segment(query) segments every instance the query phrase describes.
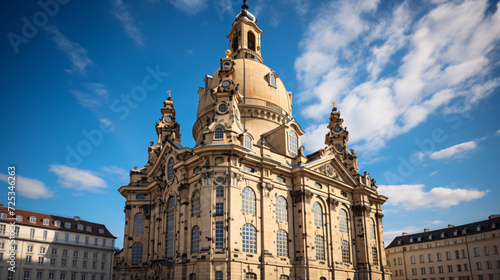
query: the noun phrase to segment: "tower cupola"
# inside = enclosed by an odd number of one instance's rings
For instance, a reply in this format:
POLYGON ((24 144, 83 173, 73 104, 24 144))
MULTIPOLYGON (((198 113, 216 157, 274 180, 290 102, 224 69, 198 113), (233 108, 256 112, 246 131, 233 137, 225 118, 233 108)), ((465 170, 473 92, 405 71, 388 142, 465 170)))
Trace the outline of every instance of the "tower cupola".
POLYGON ((229 40, 229 48, 232 54, 232 59, 243 58, 247 58, 254 59, 262 63, 260 37, 263 32, 256 24, 257 20, 255 16, 248 11, 248 6, 245 0, 243 5, 241 6, 242 10, 235 18, 230 33, 226 36, 229 40))

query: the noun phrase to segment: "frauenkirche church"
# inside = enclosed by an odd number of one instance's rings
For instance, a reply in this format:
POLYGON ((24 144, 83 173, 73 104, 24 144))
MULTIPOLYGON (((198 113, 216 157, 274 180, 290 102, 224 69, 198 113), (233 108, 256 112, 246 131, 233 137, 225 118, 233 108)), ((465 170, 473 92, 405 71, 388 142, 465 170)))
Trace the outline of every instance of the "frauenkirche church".
POLYGON ((196 121, 191 131, 196 142, 193 148, 183 147, 173 101, 170 97, 164 102, 160 120, 155 126, 158 137, 157 143, 149 145, 147 165, 130 171, 130 184, 120 187, 119 192, 126 198, 124 239, 123 250, 118 256, 113 279, 267 279, 369 280, 390 279, 384 249, 381 205, 388 199, 378 194, 375 182, 368 173, 358 174, 356 153, 347 147, 348 135, 338 110, 333 107, 325 140, 326 148, 305 156, 300 138, 305 132, 292 116, 292 93, 288 91, 277 73, 264 64, 261 55, 261 36, 263 32, 256 24, 257 20, 248 10, 248 6, 243 4, 241 12, 237 15, 228 35, 229 49, 221 60, 219 69, 212 75, 205 75, 205 87, 198 90, 199 101, 196 121))

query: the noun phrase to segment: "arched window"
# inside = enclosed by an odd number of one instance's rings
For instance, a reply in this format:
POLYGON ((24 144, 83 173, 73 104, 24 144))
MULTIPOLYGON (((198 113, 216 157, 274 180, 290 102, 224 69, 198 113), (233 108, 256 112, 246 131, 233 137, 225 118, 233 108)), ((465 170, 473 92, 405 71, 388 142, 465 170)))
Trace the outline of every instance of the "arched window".
POLYGON ((293 153, 297 153, 298 149, 298 140, 296 132, 294 130, 290 130, 289 135, 289 151, 293 153))
POLYGON ((174 165, 175 161, 173 157, 172 157, 168 160, 167 169, 167 177, 168 181, 172 180, 174 176, 174 165))
POLYGON ((348 223, 347 214, 346 210, 342 209, 341 209, 339 213, 339 228, 340 232, 344 233, 348 233, 348 223))
POLYGON ((167 224, 166 245, 166 256, 169 257, 173 257, 174 255, 174 238, 175 220, 174 222, 175 216, 175 200, 173 196, 171 196, 168 201, 167 204, 167 224))
POLYGON ((242 197, 242 210, 244 214, 256 215, 256 196, 254 191, 249 187, 245 187, 243 190, 242 197))
POLYGON ((289 276, 285 275, 280 275, 280 276, 279 280, 289 280, 289 276))
POLYGON ((287 222, 288 221, 287 208, 287 204, 286 199, 282 196, 278 196, 276 200, 276 217, 277 221, 283 222, 287 222))
POLYGON ((137 194, 136 197, 136 199, 140 200, 145 199, 145 194, 137 194))
POLYGON ((320 183, 316 182, 315 182, 314 186, 319 189, 322 189, 322 185, 320 183))
POLYGON ((342 260, 345 263, 350 263, 350 253, 349 242, 346 240, 342 240, 341 242, 342 260))
POLYGON ((195 273, 191 273, 189 276, 189 280, 196 280, 197 278, 196 279, 196 274, 195 273))
POLYGON ((315 241, 316 253, 316 259, 321 260, 325 260, 325 253, 324 244, 324 240, 323 236, 319 235, 316 235, 315 241))
POLYGON ((252 139, 249 135, 245 135, 244 138, 244 147, 251 150, 253 149, 252 139))
POLYGON ((256 230, 254 226, 250 224, 244 224, 242 230, 242 238, 243 252, 250 253, 257 253, 256 234, 256 230))
MULTIPOLYGON (((238 50, 239 46, 239 38, 237 34, 233 39, 232 44, 232 51, 233 53, 238 50)), ((238 34, 238 32, 235 33, 238 34)))
POLYGON ((369 220, 370 236, 371 239, 376 239, 376 230, 374 221, 371 217, 369 220))
POLYGON ((224 187, 220 186, 216 188, 216 197, 224 197, 224 187))
POLYGON ((219 126, 220 127, 215 128, 214 133, 214 139, 217 140, 222 140, 224 136, 224 132, 223 128, 219 126))
POLYGON ((254 32, 248 31, 248 49, 253 50, 251 51, 255 51, 255 35, 252 33, 254 32))
POLYGON ((199 253, 200 237, 200 230, 198 226, 194 226, 192 230, 191 241, 191 254, 199 253))
POLYGON ((378 252, 377 247, 372 247, 372 255, 373 263, 374 265, 378 265, 378 252))
POLYGON ((144 230, 145 218, 143 214, 142 213, 138 213, 134 216, 133 233, 136 234, 144 234, 144 230))
POLYGON ((245 280, 257 280, 257 275, 254 273, 246 273, 245 278, 245 280))
POLYGON ((191 217, 195 217, 200 216, 200 192, 199 190, 195 190, 192 197, 191 204, 191 217))
POLYGON ((137 242, 132 245, 132 256, 131 263, 134 264, 138 264, 142 263, 143 249, 143 244, 139 242, 137 242))
POLYGON ((280 257, 288 257, 288 235, 286 231, 282 230, 278 230, 277 235, 277 256, 280 257))
POLYGON ((326 278, 324 277, 320 277, 320 280, 326 280, 326 278))
POLYGON ((270 74, 269 78, 269 82, 270 86, 276 87, 276 76, 274 74, 270 74))
POLYGON ((215 280, 223 280, 223 272, 221 271, 216 271, 215 274, 215 280))
POLYGON ((322 226, 322 210, 320 204, 317 202, 316 201, 313 205, 313 209, 314 223, 315 226, 320 227, 322 226))

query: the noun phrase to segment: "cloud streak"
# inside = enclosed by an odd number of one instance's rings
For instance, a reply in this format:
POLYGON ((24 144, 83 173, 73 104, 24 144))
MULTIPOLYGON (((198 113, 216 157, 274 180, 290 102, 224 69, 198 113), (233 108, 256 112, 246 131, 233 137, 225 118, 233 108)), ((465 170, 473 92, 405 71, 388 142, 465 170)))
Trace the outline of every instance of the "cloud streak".
POLYGON ((112 5, 111 13, 121 22, 123 27, 125 31, 129 36, 131 38, 139 45, 144 46, 144 42, 142 34, 137 24, 135 19, 132 15, 129 6, 121 0, 111 0, 111 7, 112 5))
POLYGON ((95 175, 90 171, 71 167, 64 165, 50 165, 49 171, 55 173, 58 178, 58 182, 65 188, 78 189, 76 190, 95 192, 100 192, 103 188, 107 188, 107 185, 105 181, 99 177, 95 175))
POLYGON ((474 141, 470 141, 464 143, 458 144, 442 150, 434 152, 430 155, 430 158, 437 160, 449 159, 456 158, 460 158, 464 157, 470 152, 476 149, 478 144, 474 141))
POLYGON ((80 74, 85 75, 87 66, 94 65, 92 61, 88 56, 88 51, 77 43, 70 40, 58 30, 58 28, 54 26, 48 26, 43 29, 48 33, 53 35, 52 39, 53 39, 59 49, 65 53, 72 64, 71 69, 65 70, 71 74, 75 72, 79 72, 80 74))
POLYGON ((490 54, 499 49, 500 29, 493 27, 500 25, 500 12, 485 13, 489 2, 485 0, 447 1, 436 2, 427 10, 417 9, 409 2, 404 2, 389 10, 379 6, 379 1, 371 0, 360 3, 346 0, 328 2, 308 27, 300 44, 301 53, 294 63, 300 86, 299 102, 303 108, 302 115, 311 121, 305 131, 318 133, 306 147, 309 152, 323 146, 323 135, 319 137, 321 121, 327 119, 333 100, 337 103, 350 133, 350 142, 363 151, 377 151, 385 147, 387 141, 411 130, 428 119, 430 115, 441 112, 459 111, 464 112, 470 110, 479 102, 496 90, 500 85, 500 79, 491 75, 495 57, 490 54))

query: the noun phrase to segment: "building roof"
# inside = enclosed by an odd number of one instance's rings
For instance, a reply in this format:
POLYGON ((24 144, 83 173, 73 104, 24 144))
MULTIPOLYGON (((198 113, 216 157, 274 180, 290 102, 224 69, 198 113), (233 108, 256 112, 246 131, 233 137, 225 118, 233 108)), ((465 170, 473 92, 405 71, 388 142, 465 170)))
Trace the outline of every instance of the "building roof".
POLYGON ((22 221, 18 221, 12 218, 8 213, 8 208, 0 205, 0 213, 4 213, 7 214, 7 219, 1 218, 0 216, 0 222, 15 222, 16 224, 57 230, 77 233, 88 234, 104 237, 115 238, 108 230, 105 225, 81 220, 78 218, 80 217, 70 218, 40 213, 17 209, 15 211, 15 216, 19 215, 22 216, 22 221), (30 222, 30 217, 34 217, 33 216, 37 218, 34 224, 30 222), (48 219, 48 225, 44 225, 43 222, 44 219, 48 219), (81 230, 77 228, 79 224, 83 225, 83 229, 81 230), (56 226, 55 223, 56 221, 60 221, 60 226, 56 226), (70 228, 66 228, 66 223, 70 223, 70 228), (91 231, 87 231, 87 226, 91 227, 91 231), (101 234, 99 231, 99 228, 103 230, 101 234))
POLYGON ((399 236, 394 239, 386 248, 386 249, 394 247, 410 245, 442 240, 463 236, 477 234, 494 230, 499 229, 500 223, 500 215, 493 215, 487 220, 480 221, 458 226, 454 226, 450 225, 449 227, 431 231, 426 231, 419 233, 412 234, 399 236))

